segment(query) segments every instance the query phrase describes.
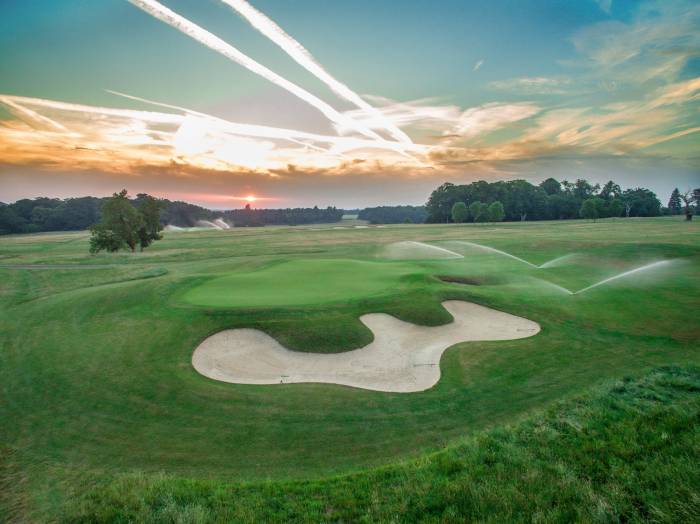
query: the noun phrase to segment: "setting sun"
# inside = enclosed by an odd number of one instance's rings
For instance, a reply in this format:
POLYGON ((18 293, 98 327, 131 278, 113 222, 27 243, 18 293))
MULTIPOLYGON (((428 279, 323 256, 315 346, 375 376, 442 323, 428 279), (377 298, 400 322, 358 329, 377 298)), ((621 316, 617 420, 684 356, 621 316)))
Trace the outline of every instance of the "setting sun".
POLYGON ((252 195, 249 195, 245 197, 245 199, 247 202, 251 202, 251 203, 256 201, 257 199, 256 197, 252 195))

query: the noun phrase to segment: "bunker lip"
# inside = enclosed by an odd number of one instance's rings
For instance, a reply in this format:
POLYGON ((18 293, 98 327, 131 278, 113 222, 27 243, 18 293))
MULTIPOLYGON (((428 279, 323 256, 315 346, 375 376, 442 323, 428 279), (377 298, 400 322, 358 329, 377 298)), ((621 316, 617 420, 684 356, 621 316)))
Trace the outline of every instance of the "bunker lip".
POLYGON ((383 313, 364 314, 360 319, 374 334, 374 341, 361 348, 343 353, 323 354, 291 351, 262 331, 251 329, 233 329, 221 331, 205 339, 195 350, 192 357, 192 364, 196 371, 209 378, 229 383, 252 384, 329 383, 385 392, 415 392, 427 390, 440 380, 440 358, 445 350, 459 342, 512 340, 530 337, 538 333, 541 327, 536 322, 469 302, 450 300, 441 303, 453 317, 452 323, 441 326, 429 327, 412 324, 383 313))

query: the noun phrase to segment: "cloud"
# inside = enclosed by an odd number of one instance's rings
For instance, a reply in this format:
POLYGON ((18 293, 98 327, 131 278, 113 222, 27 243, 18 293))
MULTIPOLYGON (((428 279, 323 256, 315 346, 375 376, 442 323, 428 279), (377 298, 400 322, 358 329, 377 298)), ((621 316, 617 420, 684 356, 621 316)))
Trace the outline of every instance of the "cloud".
MULTIPOLYGON (((359 96, 329 75, 300 44, 264 15, 242 0, 221 0, 240 9, 254 26, 290 54, 295 60, 348 99, 359 98, 358 108, 340 112, 325 104, 336 127, 323 127, 316 133, 280 126, 245 124, 171 104, 114 92, 117 96, 152 105, 157 110, 147 111, 92 106, 37 98, 0 95, 0 104, 7 108, 12 118, 0 121, 0 157, 6 165, 32 166, 55 172, 94 172, 141 176, 145 173, 168 173, 184 181, 218 172, 229 181, 234 177, 283 186, 291 180, 306 187, 306 180, 390 176, 398 178, 455 176, 461 170, 503 173, 501 166, 550 159, 575 159, 662 156, 673 150, 673 141, 699 133, 696 102, 700 99, 700 78, 679 80, 680 62, 690 57, 698 37, 688 34, 687 19, 670 28, 668 17, 692 14, 694 6, 683 3, 671 8, 661 6, 658 17, 662 29, 654 27, 649 5, 629 23, 610 22, 580 32, 573 38, 580 53, 578 76, 528 76, 492 82, 489 87, 500 91, 498 100, 466 108, 433 98, 403 101, 368 95, 359 96), (586 91, 588 96, 560 98, 553 104, 544 97, 531 101, 502 101, 511 94, 522 96, 573 94, 586 91), (383 138, 392 129, 412 138, 406 141, 383 138), (628 77, 645 63, 639 78, 628 77), (654 56, 648 63, 638 60, 642 56, 654 56), (360 133, 341 134, 352 127, 360 133), (602 85, 614 92, 600 91, 602 85), (636 89, 617 89, 622 85, 636 89)), ((211 48, 282 86, 310 105, 303 104, 313 115, 323 102, 302 90, 216 37, 153 0, 130 0, 141 8, 211 48)), ((675 154, 681 161, 690 157, 675 154)))
POLYGON ((406 151, 420 156, 426 146, 344 136, 323 135, 289 129, 232 122, 203 113, 127 95, 122 96, 177 111, 171 112, 142 111, 92 106, 34 98, 0 95, 0 103, 10 107, 19 120, 0 121, 0 151, 5 162, 42 164, 49 165, 72 164, 79 168, 123 169, 134 161, 156 165, 184 164, 213 169, 230 170, 244 167, 265 170, 291 164, 314 166, 333 166, 347 159, 348 154, 361 159, 380 159, 391 162, 421 164, 405 156, 406 151))
POLYGON ((462 138, 467 139, 471 139, 506 126, 508 124, 528 118, 539 112, 539 107, 530 103, 504 104, 497 103, 492 103, 469 109, 462 112, 450 134, 458 135, 462 138))
POLYGON ((568 77, 521 77, 505 80, 489 82, 489 88, 505 91, 511 91, 519 93, 532 95, 537 94, 551 95, 554 94, 567 94, 568 88, 572 84, 572 80, 568 77))
POLYGON ((580 59, 573 61, 571 65, 585 68, 588 76, 596 78, 609 85, 613 82, 618 86, 623 84, 638 85, 651 81, 664 82, 674 81, 687 62, 689 58, 700 55, 700 3, 683 0, 671 2, 662 0, 642 3, 630 22, 606 21, 583 28, 573 35, 571 41, 580 55, 580 59))
MULTIPOLYGON (((399 102, 380 97, 371 97, 385 117, 399 126, 410 126, 416 129, 428 130, 451 142, 475 138, 531 116, 539 111, 539 107, 531 103, 491 103, 480 106, 464 109, 454 105, 443 105, 438 103, 433 99, 422 99, 413 101, 399 102)), ((370 120, 363 120, 370 127, 375 128, 380 123, 370 120)), ((356 111, 350 111, 349 115, 355 118, 362 118, 362 114, 356 111)))

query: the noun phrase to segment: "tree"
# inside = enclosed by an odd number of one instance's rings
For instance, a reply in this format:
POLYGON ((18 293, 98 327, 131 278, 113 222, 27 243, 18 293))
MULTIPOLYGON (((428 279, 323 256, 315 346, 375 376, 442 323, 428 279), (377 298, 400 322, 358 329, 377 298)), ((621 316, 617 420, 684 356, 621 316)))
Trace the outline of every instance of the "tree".
POLYGON ((697 196, 696 198, 697 190, 691 193, 691 190, 687 190, 684 194, 680 195, 685 207, 685 211, 686 221, 691 221, 693 214, 691 206, 693 203, 697 201, 697 196))
POLYGON ((577 179, 573 186, 572 191, 575 197, 583 201, 596 195, 600 188, 599 184, 592 185, 584 179, 577 179))
POLYGON ((580 214, 582 218, 591 219, 595 222, 599 217, 600 215, 599 211, 601 206, 602 200, 598 198, 589 198, 584 200, 581 206, 580 210, 580 214))
POLYGON ((446 182, 432 192, 426 204, 426 208, 428 215, 426 222, 431 223, 443 223, 449 221, 451 213, 451 209, 455 202, 465 199, 458 198, 458 187, 451 183, 446 182))
POLYGON ((462 223, 466 222, 469 216, 469 210, 464 202, 457 202, 452 206, 451 213, 451 217, 453 222, 458 223, 462 223))
POLYGON ((633 189, 627 189, 623 192, 622 197, 625 208, 626 216, 647 217, 660 215, 661 203, 653 192, 644 188, 635 188, 633 189))
POLYGON ((480 221, 485 217, 488 206, 479 201, 473 201, 469 206, 469 215, 472 219, 474 223, 480 221))
POLYGON ((94 224, 90 229, 91 233, 89 252, 94 254, 104 250, 110 252, 115 252, 124 247, 124 243, 123 239, 119 237, 117 233, 110 229, 104 224, 94 224))
POLYGON ((487 212, 489 221, 494 222, 498 222, 502 221, 505 216, 505 213, 503 205, 500 201, 494 201, 488 206, 488 210, 487 212))
POLYGON ((138 231, 139 243, 141 251, 155 241, 163 238, 161 232, 163 227, 160 221, 160 214, 165 205, 160 201, 147 194, 137 194, 138 209, 142 218, 142 223, 138 231))
POLYGON ((624 209, 624 204, 621 198, 614 198, 609 202, 608 207, 607 216, 614 217, 620 217, 624 209))
POLYGON ((621 189, 619 185, 610 180, 603 186, 598 195, 601 198, 606 201, 609 201, 616 198, 620 197, 622 193, 621 189))
POLYGON ((511 220, 520 220, 544 218, 547 212, 547 195, 542 188, 535 186, 524 180, 514 180, 506 183, 507 191, 507 197, 504 203, 507 218, 511 220))
POLYGON ((681 196, 678 188, 674 188, 671 194, 668 204, 669 214, 674 215, 680 215, 682 211, 682 207, 681 196))
POLYGON ((143 217, 128 199, 127 190, 125 189, 118 193, 114 193, 112 197, 106 200, 102 207, 102 217, 100 222, 91 228, 90 253, 96 253, 102 250, 113 252, 127 246, 133 253, 140 242, 139 230, 143 225, 143 217))
POLYGON ((558 194, 562 192, 562 187, 560 183, 555 179, 550 177, 542 182, 540 186, 545 192, 547 195, 551 195, 558 194))

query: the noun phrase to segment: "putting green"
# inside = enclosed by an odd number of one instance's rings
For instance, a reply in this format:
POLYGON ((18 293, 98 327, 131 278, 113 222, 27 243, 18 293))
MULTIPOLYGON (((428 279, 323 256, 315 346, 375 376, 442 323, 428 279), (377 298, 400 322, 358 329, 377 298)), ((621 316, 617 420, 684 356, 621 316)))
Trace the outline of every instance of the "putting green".
POLYGON ((192 305, 215 307, 263 307, 318 304, 359 299, 395 291, 400 288, 402 278, 418 270, 415 266, 404 264, 332 259, 301 259, 274 265, 250 272, 239 272, 212 279, 186 292, 183 299, 192 305))

